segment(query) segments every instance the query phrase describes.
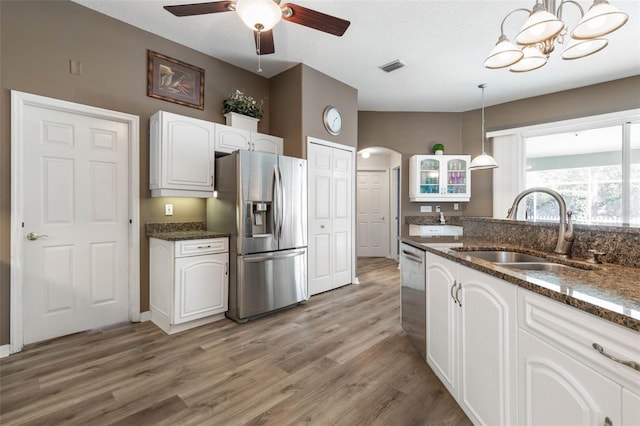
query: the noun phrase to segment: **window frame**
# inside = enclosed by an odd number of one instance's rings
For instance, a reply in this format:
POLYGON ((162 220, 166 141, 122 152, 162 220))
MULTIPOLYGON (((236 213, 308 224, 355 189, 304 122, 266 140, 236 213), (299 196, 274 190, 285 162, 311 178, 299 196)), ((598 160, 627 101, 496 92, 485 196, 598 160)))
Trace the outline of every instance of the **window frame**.
POLYGON ((487 138, 493 138, 493 154, 500 167, 493 171, 493 218, 503 218, 514 199, 525 188, 526 176, 526 153, 524 140, 528 137, 542 136, 559 133, 567 133, 604 127, 623 126, 622 135, 623 140, 622 149, 623 211, 622 225, 628 225, 630 219, 631 187, 631 164, 630 123, 640 123, 640 109, 632 109, 623 111, 526 126, 487 132, 487 138))

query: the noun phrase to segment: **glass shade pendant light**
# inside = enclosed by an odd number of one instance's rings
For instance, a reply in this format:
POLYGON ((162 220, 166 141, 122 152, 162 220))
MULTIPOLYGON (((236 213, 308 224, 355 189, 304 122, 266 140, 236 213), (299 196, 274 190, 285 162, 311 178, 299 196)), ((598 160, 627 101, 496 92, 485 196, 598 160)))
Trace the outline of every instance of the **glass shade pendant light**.
POLYGON ((628 19, 628 15, 615 7, 610 5, 607 0, 595 0, 593 4, 587 12, 582 18, 570 36, 575 39, 589 39, 599 37, 610 33, 616 30, 625 24, 628 19))
POLYGON ((541 51, 538 47, 534 46, 526 46, 522 49, 525 56, 519 61, 510 67, 508 71, 517 72, 525 72, 534 70, 539 68, 545 65, 548 60, 546 56, 541 51))
POLYGON ((577 59, 585 57, 595 53, 605 48, 608 44, 608 40, 601 38, 595 38, 597 39, 582 40, 572 39, 567 48, 563 51, 562 56, 563 59, 568 60, 577 59))
POLYGON ((482 121, 481 132, 482 150, 481 154, 473 159, 470 164, 469 167, 470 170, 474 170, 489 169, 498 167, 498 166, 494 158, 485 152, 485 118, 484 114, 485 110, 484 97, 484 90, 487 85, 485 84, 480 84, 478 87, 482 89, 482 116, 481 123, 482 121))
POLYGON ((244 23, 251 29, 255 31, 267 31, 273 28, 282 18, 282 11, 278 4, 272 0, 237 0, 235 7, 236 11, 244 23))
POLYGON ((491 69, 496 69, 509 66, 517 62, 523 58, 524 54, 521 49, 508 40, 508 39, 503 33, 487 58, 484 62, 484 67, 491 69))
POLYGON ((524 24, 520 32, 516 38, 516 42, 521 45, 529 45, 541 42, 557 35, 564 27, 564 23, 551 13, 547 11, 542 3, 537 3, 533 9, 532 13, 524 24))

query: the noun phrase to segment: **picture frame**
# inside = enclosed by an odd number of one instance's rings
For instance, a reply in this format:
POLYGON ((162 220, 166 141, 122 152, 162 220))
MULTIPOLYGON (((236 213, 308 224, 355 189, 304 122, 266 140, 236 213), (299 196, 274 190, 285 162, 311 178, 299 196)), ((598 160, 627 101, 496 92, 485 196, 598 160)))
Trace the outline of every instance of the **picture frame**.
POLYGON ((147 49, 147 96, 202 110, 204 109, 204 69, 196 67, 153 51, 147 49))

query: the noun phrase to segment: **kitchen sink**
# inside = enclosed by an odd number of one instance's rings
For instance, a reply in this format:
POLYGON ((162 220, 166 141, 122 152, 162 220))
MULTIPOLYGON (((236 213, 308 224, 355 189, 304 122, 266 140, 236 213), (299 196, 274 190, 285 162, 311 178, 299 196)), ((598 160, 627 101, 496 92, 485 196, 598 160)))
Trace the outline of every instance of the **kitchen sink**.
POLYGON ((506 262, 502 263, 496 263, 500 266, 503 266, 512 269, 534 271, 552 272, 575 271, 580 271, 580 269, 567 265, 549 262, 519 262, 513 263, 506 262))
POLYGON ((502 263, 541 262, 545 262, 544 258, 527 254, 511 251, 502 251, 484 250, 482 251, 466 251, 460 252, 466 255, 479 258, 496 263, 502 263))

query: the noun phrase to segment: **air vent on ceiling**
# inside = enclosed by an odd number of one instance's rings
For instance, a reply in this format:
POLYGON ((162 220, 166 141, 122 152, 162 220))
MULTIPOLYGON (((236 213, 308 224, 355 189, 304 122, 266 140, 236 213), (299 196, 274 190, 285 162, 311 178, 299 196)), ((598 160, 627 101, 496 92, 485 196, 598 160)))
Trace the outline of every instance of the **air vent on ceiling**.
POLYGON ((399 60, 395 60, 391 62, 381 66, 379 68, 388 73, 398 69, 404 67, 406 64, 399 60))

